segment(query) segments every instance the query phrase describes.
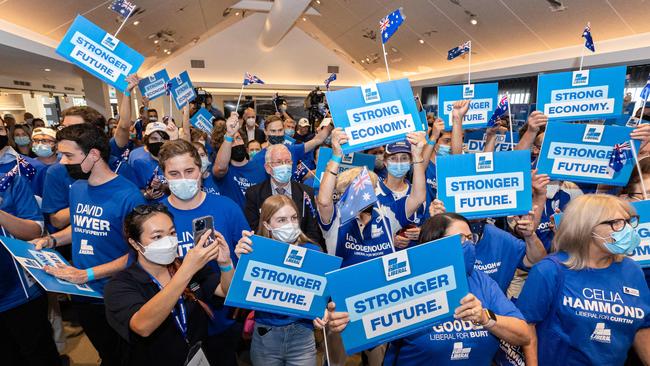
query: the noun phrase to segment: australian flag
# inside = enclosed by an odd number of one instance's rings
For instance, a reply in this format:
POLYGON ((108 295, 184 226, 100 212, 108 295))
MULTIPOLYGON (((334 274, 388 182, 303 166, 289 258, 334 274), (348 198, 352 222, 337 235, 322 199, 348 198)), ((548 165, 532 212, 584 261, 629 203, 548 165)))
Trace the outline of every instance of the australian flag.
POLYGON ((111 4, 110 9, 113 11, 117 13, 123 17, 126 17, 130 15, 133 10, 135 10, 136 6, 136 5, 132 3, 127 0, 116 0, 111 4))
POLYGON ((120 168, 123 164, 127 163, 130 152, 130 149, 127 148, 122 154, 119 159, 115 160, 112 165, 113 171, 114 173, 118 173, 120 168))
POLYGON ((628 140, 627 142, 620 144, 615 144, 608 165, 610 169, 614 172, 619 172, 627 162, 628 156, 631 152, 631 146, 628 140))
POLYGON ((508 100, 507 95, 504 95, 500 100, 499 104, 498 105, 487 124, 488 129, 489 128, 494 126, 497 120, 506 114, 509 108, 509 104, 508 100))
POLYGON ((4 192, 10 187, 14 180, 15 176, 24 176, 31 180, 36 174, 36 169, 28 162, 24 158, 20 157, 17 157, 16 166, 6 173, 5 176, 0 179, 0 192, 4 192))
POLYGON ((650 74, 648 77, 648 80, 646 84, 642 90, 640 94, 641 100, 642 98, 645 102, 646 101, 650 98, 650 74))
POLYGON ((264 81, 263 81, 259 78, 258 77, 247 72, 246 71, 243 83, 244 86, 257 83, 260 84, 264 84, 264 81))
POLYGON ((382 43, 386 43, 390 38, 394 34, 405 19, 401 7, 385 17, 381 19, 379 23, 380 27, 380 31, 382 36, 382 43))
POLYGON ((165 91, 166 95, 171 95, 172 83, 171 79, 170 82, 169 80, 165 85, 165 91))
POLYGON ((337 208, 340 214, 340 220, 342 225, 353 219, 363 210, 377 201, 373 185, 368 172, 367 168, 364 167, 360 175, 355 178, 343 194, 337 204, 337 208))
POLYGON ((591 31, 590 23, 587 23, 586 27, 585 27, 582 35, 585 39, 585 47, 593 52, 595 52, 595 48, 592 37, 590 30, 591 31))
POLYGON ((330 90, 329 89, 329 86, 331 82, 335 81, 337 78, 337 77, 336 73, 332 73, 324 82, 326 89, 330 90))
POLYGON ((448 53, 448 60, 452 60, 457 57, 465 54, 466 53, 471 52, 471 41, 468 41, 456 47, 449 50, 448 53))

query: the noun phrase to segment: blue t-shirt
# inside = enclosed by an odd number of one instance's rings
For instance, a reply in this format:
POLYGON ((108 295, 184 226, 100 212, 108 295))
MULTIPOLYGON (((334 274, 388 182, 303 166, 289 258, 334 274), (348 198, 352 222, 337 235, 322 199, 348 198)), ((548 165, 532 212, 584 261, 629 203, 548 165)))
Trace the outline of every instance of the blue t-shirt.
MULTIPOLYGON (((650 294, 641 269, 633 260, 626 258, 603 269, 570 270, 563 265, 555 263, 552 258, 547 257, 533 266, 517 302, 518 306, 528 323, 536 324, 538 341, 539 365, 561 364, 566 365, 622 365, 625 361, 628 349, 632 346, 635 334, 639 329, 650 327, 650 294), (553 345, 552 349, 545 348, 544 344, 553 345), (554 361, 555 356, 561 358, 554 361)), ((551 256, 562 263, 569 257, 566 253, 560 252, 551 256)))
MULTIPOLYGON (((210 174, 207 178, 203 179, 202 180, 202 191, 203 191, 210 195, 214 195, 219 196, 221 195, 220 190, 220 189, 216 180, 212 174, 210 173, 210 174)), ((209 170, 211 173, 211 168, 209 168, 209 170)))
POLYGON ((132 159, 132 154, 139 150, 137 149, 130 154, 129 159, 129 164, 135 173, 135 183, 137 187, 144 190, 151 181, 155 171, 158 169, 158 175, 161 176, 163 175, 162 169, 160 169, 158 161, 152 157, 151 153, 140 154, 140 157, 132 159))
POLYGON ((328 253, 342 258, 342 267, 358 263, 387 254, 392 252, 391 239, 395 232, 404 226, 416 222, 417 213, 410 218, 406 216, 406 196, 385 207, 386 216, 384 221, 377 207, 373 207, 371 219, 365 227, 361 228, 357 219, 353 219, 342 225, 338 209, 335 204, 331 222, 325 225, 320 216, 318 216, 328 253))
MULTIPOLYGON (((233 263, 237 263, 237 258, 234 252, 235 245, 241 237, 242 230, 250 230, 245 217, 239 207, 227 197, 206 194, 204 201, 197 208, 190 210, 181 210, 172 206, 168 198, 161 202, 168 207, 174 218, 174 222, 179 244, 178 249, 179 253, 179 257, 183 258, 194 245, 192 221, 196 218, 207 216, 213 216, 214 229, 223 235, 230 248, 230 252, 233 263)), ((209 322, 208 331, 210 335, 220 334, 236 322, 229 317, 230 308, 225 306, 217 308, 213 308, 214 318, 209 322)), ((218 271, 220 270, 217 263, 213 261, 209 263, 213 270, 218 271)))
POLYGON ((52 214, 69 206, 69 196, 70 186, 75 182, 68 174, 64 165, 59 163, 55 163, 48 168, 45 179, 43 191, 42 211, 46 214, 52 214))
POLYGON ((240 167, 233 166, 231 163, 226 174, 220 178, 216 178, 219 189, 222 195, 227 197, 234 201, 242 210, 245 208, 245 191, 252 186, 267 180, 268 176, 263 166, 250 162, 240 167))
POLYGON ((474 268, 487 274, 494 280, 495 280, 504 293, 507 289, 512 279, 517 268, 527 269, 523 263, 526 251, 526 245, 524 241, 515 237, 509 233, 490 224, 486 224, 484 228, 482 239, 476 244, 476 260, 474 268))
MULTIPOLYGON (((21 305, 42 294, 43 292, 40 287, 14 259, 4 246, 0 245, 0 313, 21 305)), ((43 218, 26 178, 17 175, 6 191, 0 193, 0 210, 19 218, 27 220, 32 220, 43 224, 43 218)), ((2 227, 0 227, 0 235, 5 236, 10 236, 8 232, 2 227)))
POLYGON ((427 202, 430 202, 437 197, 437 182, 436 165, 431 161, 429 161, 425 173, 426 180, 427 198, 427 202))
MULTIPOLYGON (((118 175, 111 180, 98 186, 90 186, 87 180, 79 180, 73 183, 70 189, 70 203, 72 234, 72 259, 75 267, 81 269, 92 267, 110 262, 128 253, 129 244, 123 238, 123 225, 125 216, 132 211, 134 207, 146 203, 137 187, 124 177, 118 175)), ((103 287, 110 278, 104 278, 88 283, 98 291, 103 292, 103 287)))
POLYGON ((131 150, 129 154, 128 161, 129 164, 132 165, 133 161, 145 157, 150 154, 149 152, 144 149, 144 146, 140 146, 131 150))
POLYGON ((537 236, 543 244, 548 253, 550 251, 554 234, 550 226, 550 218, 555 212, 556 207, 562 212, 572 197, 567 192, 559 190, 552 199, 546 199, 545 207, 542 213, 539 226, 536 231, 537 236))
MULTIPOLYGON (((32 180, 32 189, 37 197, 38 196, 43 197, 44 188, 46 175, 49 168, 55 164, 45 164, 41 162, 39 166, 36 167, 36 174, 32 180)), ((57 159, 58 164, 59 159, 57 159)))
MULTIPOLYGON (((290 324, 297 323, 304 326, 309 328, 313 328, 313 324, 311 320, 300 318, 293 316, 272 313, 261 311, 255 311, 255 322, 261 325, 272 327, 277 327, 286 326, 290 324)), ((301 246, 309 249, 317 251, 322 251, 320 247, 311 243, 306 243, 301 246)))
MULTIPOLYGON (((414 366, 434 364, 439 365, 490 365, 499 345, 499 339, 481 326, 475 326, 470 322, 453 319, 441 324, 390 343, 385 356, 384 365, 397 365, 414 366)), ((515 317, 524 320, 523 316, 513 303, 509 301, 500 289, 495 281, 480 271, 473 271, 468 278, 469 292, 475 295, 481 302, 483 307, 491 310, 499 316, 515 317)), ((452 310, 461 304, 449 304, 452 310)))

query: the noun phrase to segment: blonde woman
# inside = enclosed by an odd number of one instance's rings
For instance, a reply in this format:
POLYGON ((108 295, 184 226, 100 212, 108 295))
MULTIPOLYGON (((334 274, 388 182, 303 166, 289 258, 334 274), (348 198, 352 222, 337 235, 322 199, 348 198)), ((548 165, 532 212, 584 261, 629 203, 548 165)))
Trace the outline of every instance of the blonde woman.
POLYGON ((650 294, 641 269, 633 260, 627 258, 639 244, 640 239, 634 229, 638 224, 638 217, 629 203, 610 195, 591 194, 581 196, 571 201, 564 212, 562 223, 553 241, 558 252, 540 261, 531 271, 517 303, 533 332, 533 340, 529 346, 524 347, 527 365, 622 365, 625 361, 628 349, 633 345, 644 365, 650 362, 650 294))
MULTIPOLYGON (((252 365, 279 366, 287 365, 300 366, 316 366, 316 352, 312 321, 284 315, 255 311, 255 326, 250 353, 252 365)), ((289 244, 303 246, 309 249, 321 251, 319 247, 310 239, 303 234, 300 228, 300 219, 298 215, 298 210, 292 199, 284 195, 274 195, 266 199, 261 207, 260 220, 257 235, 269 238, 289 244)), ((254 233, 245 230, 235 249, 236 256, 246 255, 254 250, 250 237, 254 233)))

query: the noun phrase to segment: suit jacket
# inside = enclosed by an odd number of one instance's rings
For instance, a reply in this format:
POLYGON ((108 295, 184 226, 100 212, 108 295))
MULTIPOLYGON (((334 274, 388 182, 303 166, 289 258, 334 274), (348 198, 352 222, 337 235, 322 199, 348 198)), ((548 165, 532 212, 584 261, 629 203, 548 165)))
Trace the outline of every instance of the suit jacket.
MULTIPOLYGON (((254 139, 257 141, 261 144, 265 142, 266 140, 266 136, 263 130, 258 127, 255 128, 254 139)), ((240 130, 240 134, 242 135, 242 138, 247 139, 248 133, 245 126, 245 122, 244 125, 240 130)))
MULTIPOLYGON (((313 188, 291 180, 291 196, 298 209, 298 215, 300 219, 300 226, 304 234, 321 246, 323 242, 322 233, 318 224, 317 218, 314 214, 316 209, 313 188), (309 200, 305 199, 304 193, 307 193, 309 200)), ((273 194, 270 178, 264 181, 247 189, 245 195, 246 201, 244 213, 252 230, 256 231, 258 230, 261 207, 264 201, 273 194)))

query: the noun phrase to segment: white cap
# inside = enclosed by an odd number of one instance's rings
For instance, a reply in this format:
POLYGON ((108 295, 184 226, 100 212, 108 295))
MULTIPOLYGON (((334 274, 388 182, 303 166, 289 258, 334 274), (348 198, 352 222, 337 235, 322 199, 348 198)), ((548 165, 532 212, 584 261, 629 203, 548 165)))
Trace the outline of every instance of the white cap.
POLYGON ((309 120, 308 119, 303 117, 299 119, 298 126, 302 127, 306 127, 310 126, 309 120))
POLYGON ((44 127, 37 127, 39 128, 35 128, 32 134, 32 138, 37 135, 45 135, 51 137, 56 140, 56 131, 50 128, 44 127))
POLYGON ((144 136, 148 136, 154 132, 160 131, 163 132, 167 133, 166 126, 164 123, 160 122, 151 122, 146 125, 144 136))

